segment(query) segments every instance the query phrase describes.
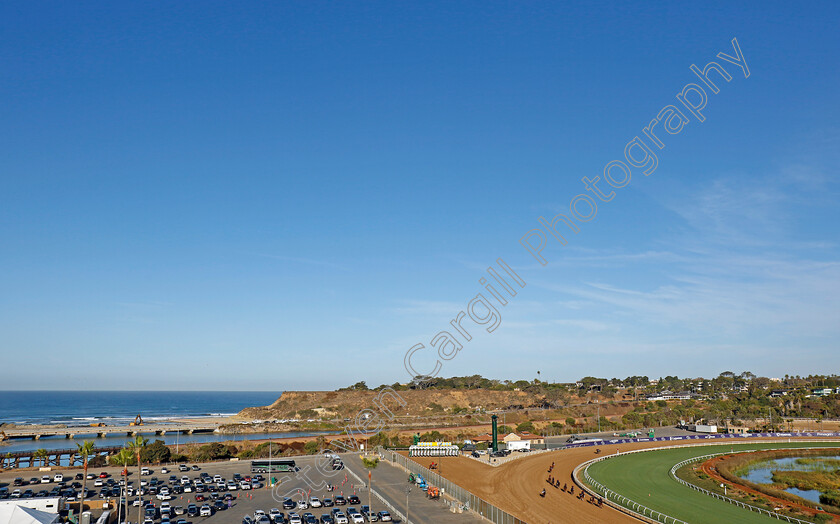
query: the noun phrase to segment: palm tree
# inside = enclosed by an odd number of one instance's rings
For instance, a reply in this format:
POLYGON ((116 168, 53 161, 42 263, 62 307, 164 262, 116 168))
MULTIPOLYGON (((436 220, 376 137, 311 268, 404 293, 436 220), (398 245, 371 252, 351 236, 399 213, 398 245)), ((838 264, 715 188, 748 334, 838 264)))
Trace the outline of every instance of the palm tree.
POLYGON ((81 515, 83 511, 84 503, 86 492, 86 484, 88 469, 88 457, 94 453, 95 443, 92 441, 84 441, 83 443, 77 444, 77 454, 82 458, 84 471, 83 481, 79 506, 79 515, 81 515))
POLYGON ((138 506, 138 523, 142 522, 142 513, 143 509, 142 500, 140 480, 141 466, 141 452, 147 445, 149 441, 138 434, 133 441, 129 441, 126 446, 134 456, 136 458, 138 471, 138 483, 137 487, 140 504, 138 506))
POLYGON ((126 448, 123 448, 116 454, 113 457, 114 462, 122 466, 123 484, 122 489, 124 505, 124 510, 122 513, 122 518, 118 518, 118 523, 124 522, 127 518, 128 511, 127 490, 127 467, 133 459, 132 451, 126 448))
POLYGON ((46 466, 46 462, 49 455, 46 449, 40 448, 33 453, 33 458, 41 462, 43 466, 46 466))

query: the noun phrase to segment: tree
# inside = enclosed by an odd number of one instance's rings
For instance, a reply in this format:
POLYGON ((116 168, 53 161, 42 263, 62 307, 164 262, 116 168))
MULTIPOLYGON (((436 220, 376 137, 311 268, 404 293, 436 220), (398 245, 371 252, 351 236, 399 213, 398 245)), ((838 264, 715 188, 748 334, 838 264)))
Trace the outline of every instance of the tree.
POLYGON ((82 443, 77 444, 77 454, 81 457, 83 462, 84 474, 79 507, 79 516, 83 512, 85 496, 86 496, 86 484, 89 462, 89 457, 94 453, 95 443, 92 441, 85 441, 82 443))
POLYGON ((40 448, 33 453, 33 458, 38 460, 44 466, 46 466, 46 461, 49 454, 46 449, 40 448))
POLYGON ((516 431, 519 432, 531 432, 531 433, 535 432, 535 428, 533 423, 530 421, 526 421, 521 423, 516 426, 516 431))
POLYGON ((118 522, 122 522, 127 519, 128 511, 128 504, 127 497, 125 494, 125 490, 127 490, 127 467, 133 460, 132 452, 129 449, 123 448, 111 458, 115 463, 122 466, 123 484, 122 488, 123 492, 124 507, 121 515, 118 515, 118 522))
MULTIPOLYGON (((139 435, 137 435, 133 441, 129 441, 126 446, 135 457, 137 461, 138 479, 138 495, 141 491, 140 481, 141 471, 141 454, 143 450, 148 444, 148 440, 139 435)), ((138 496, 140 503, 138 506, 138 523, 143 521, 142 514, 143 508, 142 499, 142 495, 138 496)))
POLYGON ((149 445, 142 451, 141 456, 142 461, 146 463, 156 463, 169 462, 171 455, 171 450, 166 446, 162 440, 156 440, 150 445, 149 445))

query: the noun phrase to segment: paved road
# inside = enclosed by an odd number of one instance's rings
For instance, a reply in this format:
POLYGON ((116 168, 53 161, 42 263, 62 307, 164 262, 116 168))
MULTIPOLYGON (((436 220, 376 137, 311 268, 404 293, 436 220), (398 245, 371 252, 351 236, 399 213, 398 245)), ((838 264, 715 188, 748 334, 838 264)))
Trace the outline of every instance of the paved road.
MULTIPOLYGON (((411 524, 418 524, 477 523, 486 521, 468 512, 460 513, 451 513, 442 500, 431 500, 426 497, 424 492, 414 485, 408 495, 408 519, 411 524)), ((406 490, 410 485, 407 481, 408 475, 405 471, 385 461, 380 461, 379 465, 373 471, 373 489, 382 496, 398 510, 405 515, 406 509, 406 490)), ((356 454, 347 454, 342 456, 346 466, 363 479, 367 477, 367 471, 362 464, 360 457, 356 454)))

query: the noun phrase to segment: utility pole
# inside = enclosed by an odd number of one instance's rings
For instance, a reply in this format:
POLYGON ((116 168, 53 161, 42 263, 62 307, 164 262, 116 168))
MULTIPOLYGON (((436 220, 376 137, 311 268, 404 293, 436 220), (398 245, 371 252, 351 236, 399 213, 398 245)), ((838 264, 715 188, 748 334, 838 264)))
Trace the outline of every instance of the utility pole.
POLYGON ((597 417, 598 425, 597 423, 599 433, 601 432, 600 421, 600 405, 599 401, 596 401, 597 405, 597 417))
POLYGON ((406 490, 406 524, 409 524, 409 495, 411 491, 411 487, 407 487, 406 490))

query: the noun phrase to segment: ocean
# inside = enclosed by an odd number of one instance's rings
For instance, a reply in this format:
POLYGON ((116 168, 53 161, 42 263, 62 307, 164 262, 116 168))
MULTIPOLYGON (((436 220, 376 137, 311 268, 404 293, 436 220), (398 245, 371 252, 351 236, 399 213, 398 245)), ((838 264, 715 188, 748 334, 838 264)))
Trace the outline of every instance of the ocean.
MULTIPOLYGON (((88 426, 93 423, 102 422, 109 425, 126 424, 133 421, 138 413, 144 421, 161 423, 174 419, 227 416, 235 414, 245 407, 270 405, 279 397, 281 392, 136 392, 114 391, 92 392, 66 391, 28 391, 22 392, 0 391, 0 423, 33 424, 65 424, 69 426, 88 426)), ((40 448, 51 450, 75 448, 76 444, 85 440, 93 440, 98 447, 121 446, 129 439, 123 434, 110 434, 104 438, 81 434, 76 439, 67 439, 63 437, 44 437, 37 441, 28 439, 12 440, 0 443, 0 453, 34 450, 40 448)), ((168 434, 164 436, 144 435, 151 441, 159 439, 168 444, 200 443, 233 440, 270 439, 300 436, 308 436, 328 433, 329 432, 299 432, 240 434, 228 435, 199 433, 192 435, 168 434)))
POLYGON ((161 423, 171 419, 227 416, 235 414, 247 407, 269 405, 280 396, 281 392, 194 392, 174 391, 170 392, 128 391, 0 391, 0 423, 31 424, 65 424, 69 426, 87 426, 92 423, 103 422, 109 425, 128 424, 139 414, 145 421, 161 423))

